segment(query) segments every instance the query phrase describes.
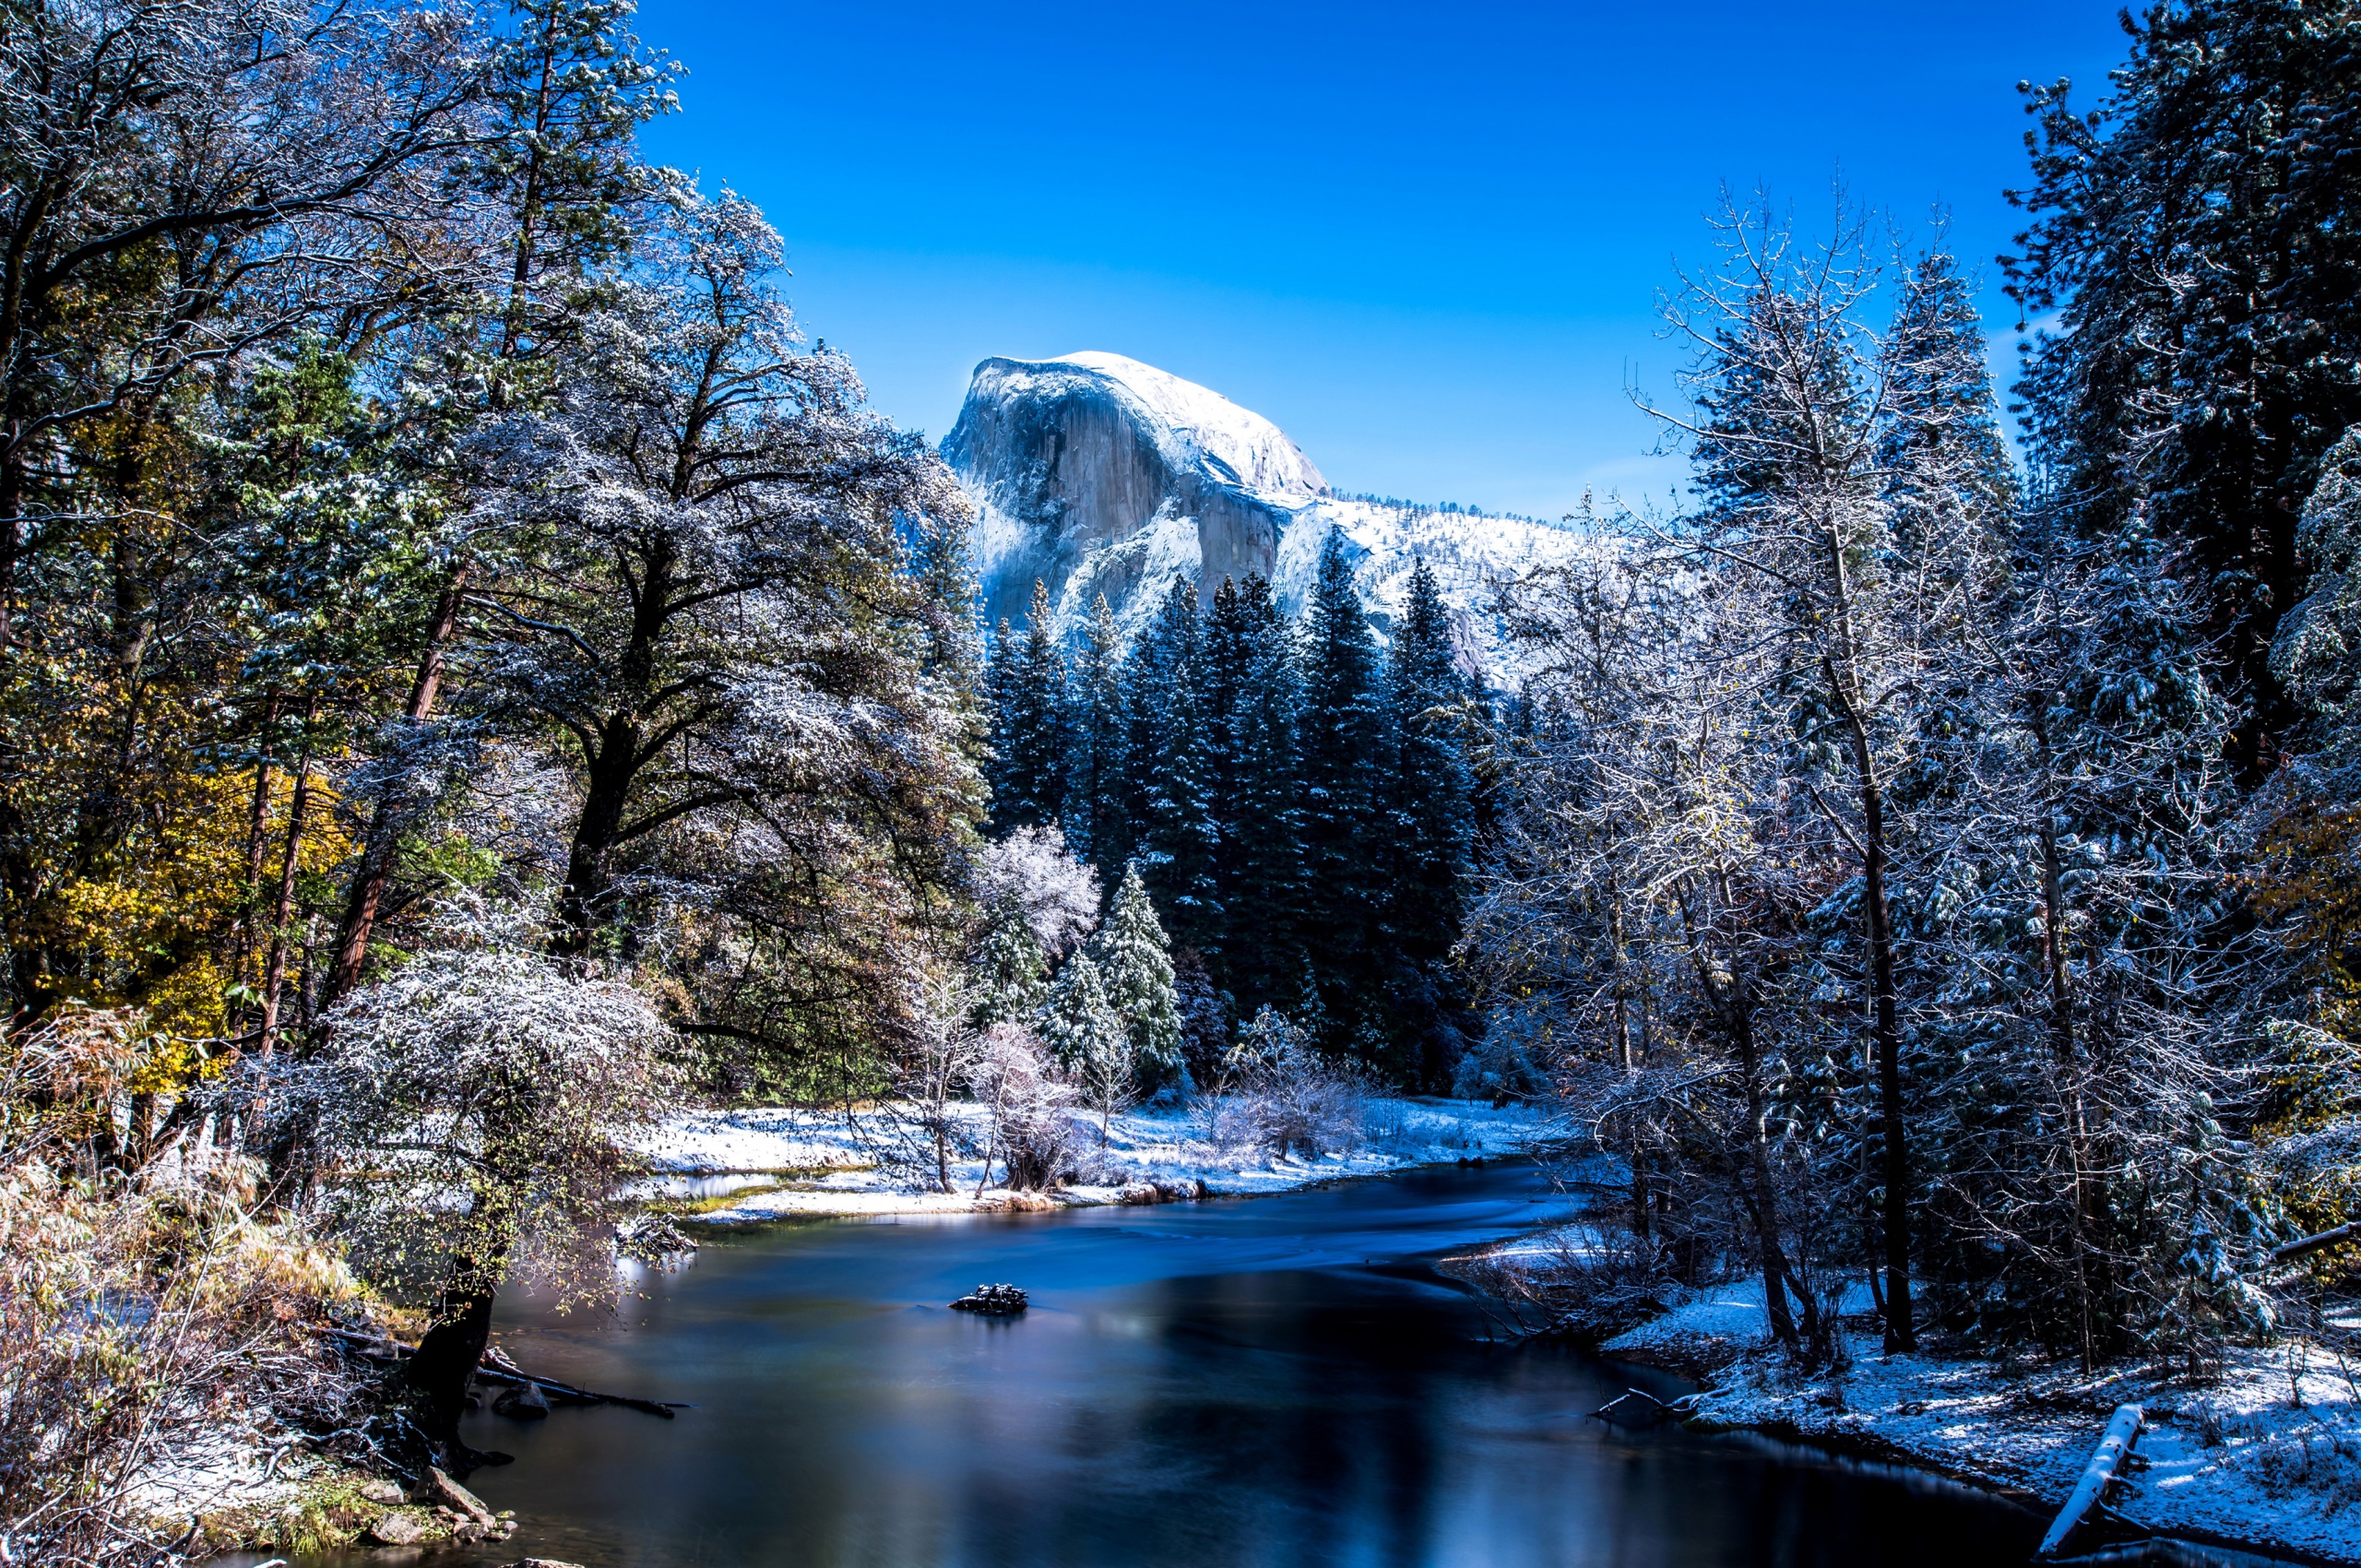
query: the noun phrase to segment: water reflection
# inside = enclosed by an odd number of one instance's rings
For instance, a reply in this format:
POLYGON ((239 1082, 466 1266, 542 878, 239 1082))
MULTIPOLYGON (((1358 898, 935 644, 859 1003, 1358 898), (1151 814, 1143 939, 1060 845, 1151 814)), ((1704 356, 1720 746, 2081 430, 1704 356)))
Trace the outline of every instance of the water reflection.
POLYGON ((815 1226, 741 1236, 707 1248, 688 1274, 649 1283, 620 1332, 516 1309, 504 1333, 519 1360, 590 1385, 697 1403, 672 1423, 618 1409, 566 1410, 535 1426, 480 1416, 469 1440, 516 1454, 519 1462, 473 1478, 492 1507, 516 1509, 526 1527, 504 1546, 436 1562, 557 1557, 601 1568, 1244 1568, 1907 1563, 1913 1568, 2023 1562, 2039 1527, 2018 1511, 1958 1489, 1754 1442, 1611 1430, 1584 1414, 1634 1382, 1667 1392, 1666 1383, 1558 1349, 1488 1346, 1478 1306, 1398 1261, 1513 1232, 1535 1215, 1533 1172, 1446 1171, 1269 1200, 950 1223, 815 1226), (1010 1279, 1033 1292, 1034 1310, 1011 1323, 949 1313, 941 1304, 982 1279, 1010 1279))

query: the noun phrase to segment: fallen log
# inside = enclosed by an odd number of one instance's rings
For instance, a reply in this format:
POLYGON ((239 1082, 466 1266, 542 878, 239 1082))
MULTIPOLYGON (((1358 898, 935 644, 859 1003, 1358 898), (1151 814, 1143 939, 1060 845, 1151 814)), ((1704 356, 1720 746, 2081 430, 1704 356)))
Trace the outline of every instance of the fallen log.
MULTIPOLYGON (((567 1402, 588 1405, 614 1405, 672 1420, 677 1409, 690 1408, 679 1402, 660 1402, 587 1390, 508 1366, 496 1365, 488 1360, 479 1364, 474 1375, 481 1380, 510 1386, 529 1386, 567 1402)), ((388 1337, 334 1328, 321 1328, 318 1332, 350 1345, 374 1359, 397 1361, 414 1352, 415 1347, 388 1337)))
POLYGON ((2325 1231, 2275 1247, 2270 1254, 2273 1265, 2284 1264, 2344 1241, 2361 1238, 2361 1220, 2344 1224, 2325 1231))
POLYGON ((2037 1549, 2036 1557, 2044 1560, 2054 1559, 2088 1515, 2098 1507, 2139 1435, 2143 1418, 2142 1406, 2127 1403, 2117 1407, 2084 1472, 2037 1549))
POLYGON ((1673 1406, 1642 1390, 1627 1388, 1626 1392, 1590 1413, 1590 1418, 1605 1420, 1611 1423, 1623 1419, 1612 1414, 1617 1407, 1634 1397, 1648 1401, 1655 1409, 1647 1413, 1650 1423, 1660 1422, 1678 1413, 1673 1406))

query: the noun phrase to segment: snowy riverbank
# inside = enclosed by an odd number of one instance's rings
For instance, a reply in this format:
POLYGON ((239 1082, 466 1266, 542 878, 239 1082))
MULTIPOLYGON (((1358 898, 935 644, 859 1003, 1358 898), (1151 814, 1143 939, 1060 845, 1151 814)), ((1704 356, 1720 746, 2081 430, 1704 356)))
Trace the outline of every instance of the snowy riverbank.
MULTIPOLYGON (((804 1218, 972 1212, 1161 1201, 1177 1196, 1265 1195, 1344 1178, 1372 1176, 1420 1165, 1522 1153, 1546 1132, 1546 1118, 1523 1105, 1496 1108, 1483 1102, 1372 1098, 1365 1105, 1360 1134, 1347 1147, 1315 1158, 1279 1157, 1215 1140, 1203 1108, 1136 1111, 1111 1118, 1104 1148, 1090 1149, 1086 1180, 1048 1194, 1012 1194, 989 1187, 981 1160, 970 1155, 951 1160, 952 1193, 941 1192, 931 1146, 918 1139, 896 1107, 825 1111, 764 1108, 682 1112, 670 1117, 638 1143, 639 1149, 665 1175, 639 1184, 639 1194, 678 1203, 685 1218, 719 1224, 804 1218)), ((974 1147, 985 1145, 985 1112, 980 1106, 955 1106, 974 1147)))
POLYGON ((2147 1413, 2131 1473, 2108 1501, 2115 1512, 2141 1531, 2318 1562, 2361 1564, 2361 1372, 2315 1345, 2233 1350, 2218 1375, 2195 1381, 2158 1368, 2127 1363, 2087 1377, 2071 1362, 2000 1363, 1933 1355, 1885 1356, 1867 1314, 1847 1318, 1848 1366, 1799 1375, 1770 1347, 1760 1279, 1683 1294, 1660 1316, 1601 1344, 1600 1353, 1706 1379, 1707 1391, 1691 1402, 1691 1420, 1705 1426, 1751 1429, 1921 1467, 2018 1496, 2035 1508, 2053 1511, 2074 1487, 2114 1407, 2136 1401, 2147 1413))

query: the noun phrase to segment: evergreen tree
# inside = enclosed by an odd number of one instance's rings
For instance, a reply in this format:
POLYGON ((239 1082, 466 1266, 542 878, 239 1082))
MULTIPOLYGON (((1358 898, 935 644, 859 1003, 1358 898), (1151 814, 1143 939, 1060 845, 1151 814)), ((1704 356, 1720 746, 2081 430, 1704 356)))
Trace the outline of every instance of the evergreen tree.
POLYGON ((1133 841, 1125 807, 1126 746, 1120 634, 1103 593, 1094 601, 1092 620, 1074 673, 1069 707, 1067 837, 1076 854, 1085 861, 1107 867, 1130 859, 1133 841))
POLYGON ((1238 595, 1252 646, 1249 673, 1232 719, 1236 778, 1234 821, 1223 838, 1223 932, 1217 955, 1221 980, 1238 997, 1240 1008, 1296 1004, 1306 959, 1299 934, 1305 906, 1304 818, 1297 766, 1297 725, 1301 705, 1298 653, 1293 628, 1278 614, 1264 579, 1251 575, 1238 595))
POLYGON ((1433 573, 1422 560, 1414 568, 1410 590, 1389 660, 1387 690, 1389 729, 1393 731, 1389 839, 1394 858, 1389 926, 1404 956, 1415 963, 1431 964, 1445 955, 1459 934, 1472 856, 1474 781, 1451 708, 1465 693, 1453 657, 1447 616, 1433 573))
POLYGON ((1045 584, 1037 578, 1029 606, 1026 631, 1021 645, 1001 657, 996 698, 999 760, 993 819, 1000 829, 1044 826, 1062 820, 1067 796, 1066 675, 1063 659, 1051 636, 1051 612, 1045 584))
POLYGON ((1108 997, 1099 967, 1087 952, 1078 952, 1068 961, 1038 1013, 1038 1031, 1063 1070, 1083 1087, 1086 1102, 1102 1116, 1102 1143, 1110 1116, 1129 1103, 1133 1073, 1131 1039, 1108 997))
POLYGON ((1298 729, 1298 769, 1302 790, 1304 877, 1300 936, 1326 986, 1327 1013, 1350 1034, 1378 994, 1378 937, 1386 900, 1383 862, 1378 850, 1376 778, 1372 763, 1382 755, 1384 714, 1374 639, 1354 582, 1343 534, 1333 529, 1323 547, 1308 621, 1304 655, 1303 704, 1298 729))
POLYGON ((2040 334, 2025 384, 2035 456, 2076 532, 2088 543, 2107 538, 2139 508, 2193 590, 2228 686, 2245 706, 2239 751, 2245 767, 2265 767, 2264 735, 2296 722, 2267 665, 2278 619, 2303 593, 2295 535, 2300 499, 2311 491, 2326 451, 2361 410, 2361 166, 2353 155, 2361 129, 2361 15, 2352 6, 2191 0, 2137 8, 2129 60, 2110 75, 2111 93, 2090 111, 2069 103, 2069 83, 2028 89, 2035 185, 2014 196, 2032 214, 2021 257, 2007 259, 2012 294, 2026 313, 2058 312, 2058 329, 2040 334))
POLYGON ((984 665, 981 695, 988 720, 988 753, 982 772, 991 796, 994 820, 1001 820, 1008 801, 1016 793, 1012 766, 1016 748, 1014 734, 1017 646, 1009 622, 1003 617, 996 626, 984 665))
POLYGON ((1169 1082, 1181 1067, 1181 1027, 1176 1002, 1174 970, 1166 936, 1136 866, 1130 864, 1095 944, 1108 1001, 1121 1022, 1129 1041, 1134 1073, 1143 1086, 1152 1089, 1169 1082))
POLYGON ((1459 1033, 1448 1019, 1456 1001, 1441 966, 1461 932, 1473 856, 1474 777, 1464 752, 1455 706, 1465 693, 1451 647, 1447 613, 1431 570, 1418 562, 1388 662, 1386 692, 1390 770, 1385 835, 1392 858, 1388 925, 1396 968, 1389 986, 1395 1033, 1406 1051, 1407 1075, 1434 1088, 1447 1084, 1459 1053, 1459 1033))
POLYGON ((1151 887, 1172 915, 1174 936, 1191 946, 1212 939, 1220 915, 1213 877, 1218 839, 1206 789, 1207 737, 1196 700, 1201 631, 1194 588, 1177 574, 1152 624, 1145 630, 1127 664, 1125 696, 1130 766, 1129 790, 1136 857, 1151 887))
POLYGON ((1027 1021, 1042 1002, 1047 991, 1045 956, 1023 898, 1013 889, 994 904, 970 965, 975 999, 971 1017, 979 1032, 1003 1021, 1027 1021))
POLYGON ((1204 625, 1197 691, 1199 717, 1204 735, 1205 793, 1218 844, 1214 877, 1216 897, 1226 904, 1235 884, 1240 785, 1239 746, 1241 711, 1247 703, 1257 648, 1257 632, 1249 602, 1234 579, 1226 576, 1216 591, 1204 625))

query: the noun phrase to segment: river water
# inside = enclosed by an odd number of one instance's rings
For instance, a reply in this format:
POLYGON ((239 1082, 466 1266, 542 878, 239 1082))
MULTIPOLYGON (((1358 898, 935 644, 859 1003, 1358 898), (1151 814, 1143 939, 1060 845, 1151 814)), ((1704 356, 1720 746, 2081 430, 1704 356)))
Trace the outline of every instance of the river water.
POLYGON ((465 1436, 517 1461, 469 1478, 492 1508, 516 1510, 523 1528, 502 1546, 433 1553, 433 1567, 549 1556, 599 1568, 1717 1568, 1726 1565, 1996 1565, 2025 1562, 2041 1525, 2013 1506, 1939 1481, 1754 1439, 1616 1428, 1584 1415, 1634 1384, 1668 1396, 1686 1385, 1557 1348, 1489 1342, 1483 1306, 1427 1269, 1434 1256, 1525 1229, 1556 1203, 1528 1166, 1418 1172, 1260 1200, 880 1223, 835 1222, 721 1234, 681 1274, 641 1277, 620 1318, 561 1318, 522 1301, 501 1323, 502 1344, 533 1371, 607 1391, 694 1403, 672 1422, 621 1408, 564 1409, 535 1424, 480 1414, 465 1436), (1001 1322, 945 1310, 945 1302, 982 1281, 1012 1281, 1032 1293, 1027 1314, 1001 1322))

